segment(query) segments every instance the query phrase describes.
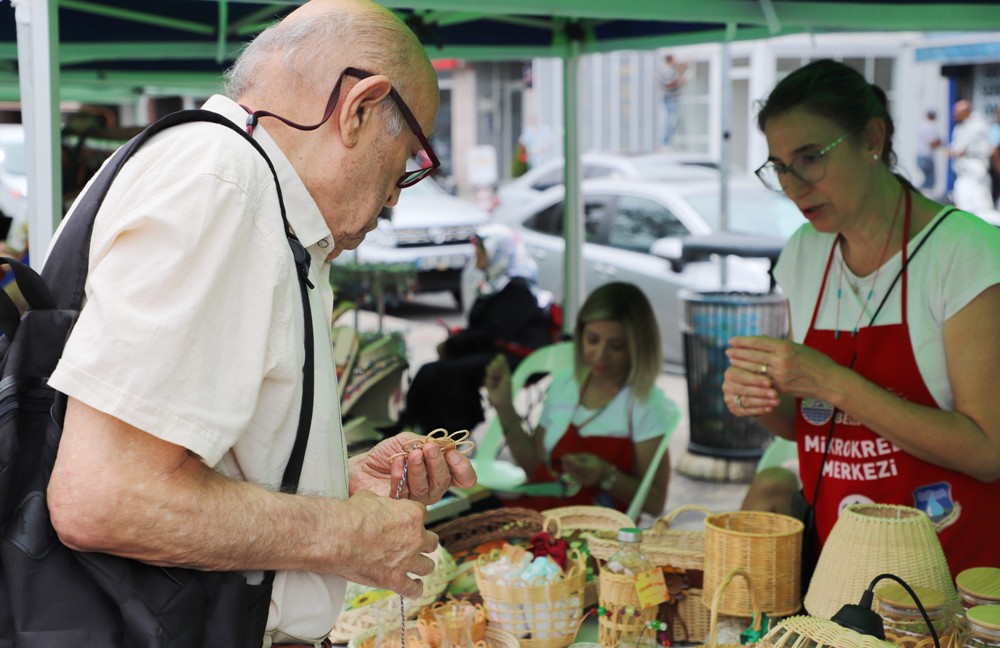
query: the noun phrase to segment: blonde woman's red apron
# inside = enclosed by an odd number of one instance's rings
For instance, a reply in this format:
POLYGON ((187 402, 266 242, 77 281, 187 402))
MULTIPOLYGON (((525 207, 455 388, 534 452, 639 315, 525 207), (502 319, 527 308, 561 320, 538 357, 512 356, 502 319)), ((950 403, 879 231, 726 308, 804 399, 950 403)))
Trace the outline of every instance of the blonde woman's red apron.
MULTIPOLYGON (((826 540, 843 507, 854 502, 874 502, 906 505, 925 511, 935 524, 953 576, 966 567, 1000 564, 1000 516, 997 511, 1000 488, 995 484, 985 484, 965 475, 926 462, 909 455, 847 415, 824 402, 813 399, 797 399, 796 429, 800 468, 806 501, 812 503, 831 419, 837 416, 815 508, 817 528, 821 545, 826 540)), ((847 367, 856 354, 853 370, 897 396, 927 407, 938 407, 919 372, 910 337, 907 312, 906 250, 904 245, 901 283, 902 319, 900 324, 877 325, 859 329, 855 335, 848 331, 816 330, 815 325, 834 254, 832 249, 805 343, 847 367)), ((908 239, 909 216, 907 212, 904 240, 908 239)))

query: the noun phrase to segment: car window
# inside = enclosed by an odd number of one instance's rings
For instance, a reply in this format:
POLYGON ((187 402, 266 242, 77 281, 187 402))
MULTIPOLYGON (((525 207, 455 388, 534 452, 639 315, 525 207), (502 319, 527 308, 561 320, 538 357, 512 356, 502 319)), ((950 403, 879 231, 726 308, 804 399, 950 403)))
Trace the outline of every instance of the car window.
POLYGON ((584 178, 588 179, 606 177, 610 176, 618 172, 618 170, 610 166, 598 164, 592 164, 584 166, 584 178))
POLYGON ((638 196, 624 195, 619 198, 616 211, 610 225, 608 239, 608 244, 617 248, 648 253, 653 242, 660 238, 685 236, 690 232, 673 212, 659 202, 638 196))
POLYGON ((560 201, 536 213, 527 219, 523 224, 528 229, 547 234, 562 235, 562 223, 563 203, 560 201))
POLYGON ((584 203, 584 216, 585 238, 586 242, 603 242, 606 238, 604 233, 611 218, 614 201, 613 196, 599 196, 586 196, 584 203))
MULTIPOLYGON (((793 202, 783 195, 763 189, 759 190, 742 190, 730 191, 729 214, 727 231, 740 232, 788 239, 806 220, 793 202)), ((716 191, 702 194, 689 194, 684 197, 714 231, 719 231, 721 218, 719 193, 716 191)))
POLYGON ((559 167, 540 176, 531 186, 535 191, 544 191, 552 187, 563 183, 563 168, 559 167))
POLYGON ((22 175, 26 174, 26 167, 25 146, 24 142, 15 141, 4 143, 0 152, 0 163, 7 172, 14 174, 22 175))

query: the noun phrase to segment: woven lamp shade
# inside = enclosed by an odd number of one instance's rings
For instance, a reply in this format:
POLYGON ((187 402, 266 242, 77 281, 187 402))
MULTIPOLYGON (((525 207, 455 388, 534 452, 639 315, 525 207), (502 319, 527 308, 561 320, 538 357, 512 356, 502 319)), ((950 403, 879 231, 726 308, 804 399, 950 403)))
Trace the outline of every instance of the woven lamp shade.
POLYGON ((875 577, 884 573, 894 574, 913 586, 927 587, 943 593, 949 603, 956 599, 956 593, 942 548, 933 524, 927 515, 918 509, 898 505, 857 503, 848 506, 841 513, 824 546, 804 600, 804 606, 811 616, 828 620, 845 604, 856 603, 875 577))

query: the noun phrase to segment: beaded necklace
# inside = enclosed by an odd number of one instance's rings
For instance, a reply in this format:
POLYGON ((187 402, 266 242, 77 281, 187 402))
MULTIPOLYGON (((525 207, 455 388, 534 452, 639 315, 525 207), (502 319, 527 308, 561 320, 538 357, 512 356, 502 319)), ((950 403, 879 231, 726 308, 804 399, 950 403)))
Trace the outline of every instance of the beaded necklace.
MULTIPOLYGON (((899 214, 901 202, 906 190, 902 187, 895 207, 894 214, 885 243, 883 247, 874 278, 867 294, 866 299, 861 309, 857 320, 851 332, 852 337, 857 334, 861 322, 873 297, 880 273, 883 266, 899 214)), ((836 322, 834 332, 834 338, 839 339, 840 310, 843 293, 843 282, 845 263, 843 256, 843 236, 838 234, 838 242, 841 247, 841 253, 839 259, 839 267, 836 313, 836 322)))

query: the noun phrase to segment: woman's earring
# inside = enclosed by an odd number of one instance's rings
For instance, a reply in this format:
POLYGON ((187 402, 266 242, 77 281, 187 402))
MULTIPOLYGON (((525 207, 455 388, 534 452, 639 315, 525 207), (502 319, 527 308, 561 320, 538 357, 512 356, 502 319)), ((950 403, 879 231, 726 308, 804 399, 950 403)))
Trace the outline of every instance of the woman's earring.
POLYGON ((873 154, 872 157, 872 159, 876 161, 879 159, 879 155, 877 154, 873 154))

